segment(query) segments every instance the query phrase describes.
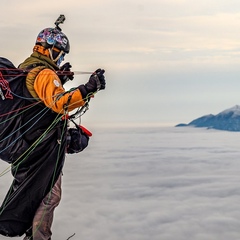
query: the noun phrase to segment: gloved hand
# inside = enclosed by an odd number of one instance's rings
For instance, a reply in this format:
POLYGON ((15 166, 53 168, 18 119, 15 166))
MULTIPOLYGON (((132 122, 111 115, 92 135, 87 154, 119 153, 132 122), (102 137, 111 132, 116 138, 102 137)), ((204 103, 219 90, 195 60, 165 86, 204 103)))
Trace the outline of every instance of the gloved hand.
POLYGON ((93 92, 93 93, 99 90, 105 89, 106 81, 105 83, 105 78, 103 74, 105 73, 105 70, 101 69, 97 69, 90 77, 89 81, 85 84, 86 90, 87 88, 88 93, 93 92))
POLYGON ((101 85, 99 89, 100 90, 104 90, 106 86, 105 75, 104 77, 105 70, 103 69, 97 69, 95 72, 98 77, 99 81, 100 81, 100 85, 101 85))
POLYGON ((62 83, 63 86, 68 80, 73 80, 74 78, 74 72, 71 72, 70 70, 72 66, 71 65, 69 62, 67 62, 62 66, 60 68, 58 72, 57 70, 57 74, 62 83))
POLYGON ((85 85, 81 85, 78 87, 82 94, 84 99, 90 93, 95 93, 97 91, 105 89, 106 85, 105 76, 104 77, 105 70, 103 69, 97 69, 90 77, 88 82, 85 85))

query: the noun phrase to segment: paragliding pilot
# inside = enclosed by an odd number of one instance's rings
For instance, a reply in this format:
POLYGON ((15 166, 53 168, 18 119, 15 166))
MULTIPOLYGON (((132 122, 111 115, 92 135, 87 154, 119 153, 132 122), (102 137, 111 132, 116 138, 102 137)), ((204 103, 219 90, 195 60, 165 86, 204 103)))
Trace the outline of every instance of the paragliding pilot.
MULTIPOLYGON (((63 86, 68 80, 73 80, 74 74, 71 70, 71 64, 68 62, 62 65, 64 58, 70 51, 70 46, 68 38, 62 31, 59 25, 63 23, 65 19, 64 15, 60 15, 53 28, 45 28, 38 34, 33 52, 17 69, 27 74, 23 86, 23 96, 18 96, 21 113, 11 119, 17 121, 15 126, 19 126, 18 130, 11 134, 9 129, 14 127, 4 123, 9 132, 7 139, 11 146, 2 148, 1 144, 7 143, 0 138, 0 158, 12 164, 11 171, 14 178, 13 182, 4 200, 0 209, 0 234, 11 237, 24 235, 24 240, 50 240, 52 235, 51 228, 54 210, 59 204, 61 197, 61 177, 66 153, 74 154, 81 151, 87 147, 89 138, 91 134, 88 130, 81 126, 77 125, 74 121, 75 117, 85 111, 89 103, 90 98, 97 92, 104 89, 106 84, 104 74, 104 70, 100 68, 91 74, 88 82, 66 91, 63 86), (70 120, 74 123, 74 127, 69 128, 70 120), (18 139, 12 139, 15 133, 18 133, 18 139), (69 113, 73 110, 77 111, 72 115, 69 113)), ((9 112, 14 113, 15 109, 9 109, 9 112)), ((13 80, 9 86, 13 89, 13 80)), ((0 100, 0 104, 3 104, 4 100, 0 100)), ((11 100, 17 99, 13 93, 14 98, 11 100)))

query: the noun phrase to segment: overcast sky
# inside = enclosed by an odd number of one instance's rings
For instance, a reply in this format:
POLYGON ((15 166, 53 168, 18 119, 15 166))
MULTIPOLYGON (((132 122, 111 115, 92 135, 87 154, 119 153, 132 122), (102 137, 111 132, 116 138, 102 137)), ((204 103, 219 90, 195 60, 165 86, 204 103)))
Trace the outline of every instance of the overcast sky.
MULTIPOLYGON (((90 109, 83 119, 85 123, 111 124, 140 123, 163 124, 176 124, 182 122, 189 122, 196 118, 209 113, 216 114, 225 109, 240 103, 240 2, 236 0, 144 0, 140 1, 130 0, 87 0, 70 0, 66 1, 48 0, 37 1, 25 0, 1 0, 1 7, 0 38, 1 55, 10 59, 16 66, 30 55, 37 35, 43 28, 54 26, 55 19, 61 14, 65 14, 66 20, 62 28, 64 33, 68 36, 71 46, 71 53, 64 59, 71 62, 75 71, 93 71, 99 67, 106 69, 107 88, 105 92, 100 92, 91 103, 90 109)), ((75 86, 86 81, 89 77, 85 75, 77 75, 70 86, 75 86)))

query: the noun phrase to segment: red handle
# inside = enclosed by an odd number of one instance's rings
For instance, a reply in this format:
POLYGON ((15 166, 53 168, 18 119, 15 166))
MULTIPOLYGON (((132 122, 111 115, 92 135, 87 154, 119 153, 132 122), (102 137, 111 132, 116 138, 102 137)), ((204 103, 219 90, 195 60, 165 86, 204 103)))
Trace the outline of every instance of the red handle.
POLYGON ((84 127, 80 125, 79 127, 81 128, 84 133, 86 133, 90 138, 92 135, 92 134, 89 130, 84 127))

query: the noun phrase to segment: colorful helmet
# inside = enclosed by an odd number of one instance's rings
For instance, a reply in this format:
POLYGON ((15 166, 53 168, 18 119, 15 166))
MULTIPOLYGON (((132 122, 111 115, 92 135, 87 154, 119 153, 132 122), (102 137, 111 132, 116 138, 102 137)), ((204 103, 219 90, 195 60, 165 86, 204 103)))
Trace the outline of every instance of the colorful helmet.
POLYGON ((70 49, 70 45, 67 36, 58 29, 56 28, 47 28, 45 29, 44 29, 38 34, 36 42, 37 45, 41 45, 45 48, 47 49, 49 48, 56 47, 57 49, 61 50, 65 53, 69 53, 70 49))

